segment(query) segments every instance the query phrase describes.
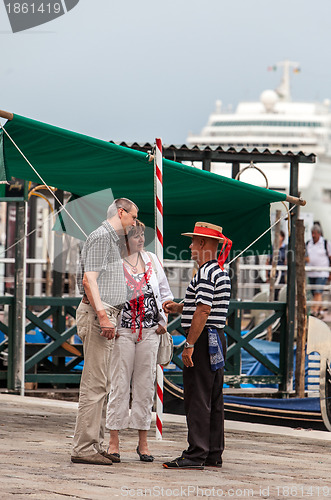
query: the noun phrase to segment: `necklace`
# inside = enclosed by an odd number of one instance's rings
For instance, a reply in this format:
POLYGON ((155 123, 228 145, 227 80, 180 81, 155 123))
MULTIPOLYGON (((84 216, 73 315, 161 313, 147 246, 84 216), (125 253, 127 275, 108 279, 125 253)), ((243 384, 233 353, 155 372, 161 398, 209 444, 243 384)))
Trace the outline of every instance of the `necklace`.
POLYGON ((136 274, 138 272, 137 265, 138 267, 138 262, 140 254, 139 252, 138 252, 136 264, 134 265, 130 263, 127 259, 123 258, 123 259, 126 263, 130 265, 132 272, 132 273, 136 274))

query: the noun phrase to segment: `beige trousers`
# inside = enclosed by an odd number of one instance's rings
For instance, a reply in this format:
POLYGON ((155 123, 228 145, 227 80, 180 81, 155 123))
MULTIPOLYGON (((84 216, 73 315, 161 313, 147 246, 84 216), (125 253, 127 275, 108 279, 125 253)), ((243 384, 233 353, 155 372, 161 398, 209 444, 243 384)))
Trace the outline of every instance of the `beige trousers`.
MULTIPOLYGON (((103 444, 105 428, 105 422, 107 403, 107 397, 110 387, 110 356, 114 344, 114 340, 109 340, 100 335, 101 330, 99 322, 95 312, 91 305, 85 304, 81 302, 77 309, 76 316, 77 332, 83 343, 84 359, 84 365, 81 379, 78 412, 74 437, 72 456, 85 456, 103 451, 103 444)), ((107 305, 106 312, 111 322, 116 326, 119 310, 107 305)))
POLYGON ((151 328, 142 330, 142 340, 137 343, 138 332, 133 334, 131 330, 122 328, 118 330, 119 337, 116 338, 112 356, 111 369, 111 388, 108 402, 106 424, 107 429, 114 430, 119 430, 127 428, 131 428, 141 430, 147 430, 150 428, 152 409, 154 398, 156 370, 156 361, 158 348, 161 336, 155 333, 157 326, 151 328), (132 392, 131 414, 129 414, 130 388, 131 382, 132 392))

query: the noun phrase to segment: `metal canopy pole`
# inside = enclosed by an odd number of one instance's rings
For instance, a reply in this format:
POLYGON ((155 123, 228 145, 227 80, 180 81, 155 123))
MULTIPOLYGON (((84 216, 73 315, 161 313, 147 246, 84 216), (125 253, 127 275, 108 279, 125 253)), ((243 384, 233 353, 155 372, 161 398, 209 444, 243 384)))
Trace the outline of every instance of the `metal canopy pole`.
MULTIPOLYGON (((55 233, 54 242, 54 260, 53 279, 52 294, 57 297, 61 297, 63 293, 63 285, 65 269, 64 267, 63 244, 63 234, 59 234, 55 233)), ((59 202, 56 199, 54 202, 54 208, 55 212, 59 211, 61 206, 60 203, 63 205, 64 201, 64 192, 60 189, 57 194, 59 202)), ((55 328, 58 329, 60 325, 56 324, 55 328)), ((59 321, 59 318, 57 317, 56 321, 59 321)))
MULTIPOLYGON (((229 272, 231 283, 231 300, 238 300, 238 279, 239 263, 239 259, 237 259, 229 265, 229 272)), ((228 316, 228 321, 229 327, 236 331, 240 331, 241 327, 241 309, 236 309, 228 316)), ((233 368, 234 373, 240 373, 241 367, 241 353, 240 348, 237 353, 231 358, 233 364, 233 368)), ((232 163, 232 178, 236 177, 240 170, 240 164, 237 160, 232 163)), ((228 347, 235 344, 235 340, 233 340, 229 335, 228 340, 228 347)), ((231 387, 240 387, 240 384, 235 384, 231 387)), ((232 239, 231 238, 231 234, 227 235, 232 239)))
POLYGON ((20 391, 20 395, 24 396, 25 386, 25 328, 26 306, 26 245, 27 223, 27 202, 16 202, 16 234, 15 261, 15 285, 14 310, 13 341, 13 390, 20 391))
MULTIPOLYGON (((36 258, 36 230, 37 208, 37 196, 31 196, 29 203, 29 220, 28 229, 29 233, 31 233, 28 239, 28 246, 29 258, 36 258)), ((29 277, 32 278, 31 282, 28 287, 28 295, 33 295, 37 294, 36 291, 36 287, 35 280, 37 276, 36 270, 37 266, 30 264, 28 267, 29 273, 29 277)))
MULTIPOLYGON (((293 353, 295 328, 296 310, 296 276, 295 253, 296 227, 296 222, 298 215, 298 206, 296 205, 290 215, 290 225, 291 231, 289 241, 287 258, 288 264, 287 289, 287 333, 285 343, 285 392, 289 393, 293 391, 293 353)), ((290 164, 290 195, 293 196, 298 197, 298 166, 299 168, 298 160, 293 160, 290 164)), ((290 209, 294 206, 290 203, 290 209)))
MULTIPOLYGON (((55 297, 62 297, 64 290, 65 264, 65 256, 63 250, 63 234, 54 233, 54 259, 53 274, 52 295, 55 297)), ((65 307, 56 308, 53 314, 53 325, 56 331, 60 333, 64 332, 66 328, 66 322, 65 307)), ((64 194, 63 190, 59 190, 57 193, 58 200, 54 199, 54 205, 55 213, 59 211, 64 202, 64 194)), ((53 362, 59 370, 65 370, 65 357, 53 357, 53 362)), ((59 383, 55 387, 64 387, 64 385, 59 383)))
POLYGON ((210 155, 206 153, 203 158, 202 163, 202 170, 211 171, 211 161, 209 156, 210 155))
MULTIPOLYGON (((236 259, 235 261, 230 264, 231 286, 231 299, 235 299, 235 301, 238 297, 238 285, 239 263, 239 259, 236 259)), ((240 170, 240 162, 236 161, 232 163, 232 178, 235 179, 238 174, 240 170)), ((230 234, 230 238, 231 240, 231 236, 230 234)))

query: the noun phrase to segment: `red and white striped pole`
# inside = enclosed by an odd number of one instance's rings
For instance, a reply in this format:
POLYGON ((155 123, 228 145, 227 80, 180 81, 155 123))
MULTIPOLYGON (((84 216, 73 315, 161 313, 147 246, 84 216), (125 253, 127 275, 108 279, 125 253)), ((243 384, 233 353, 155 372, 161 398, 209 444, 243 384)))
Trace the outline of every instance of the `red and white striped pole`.
MULTIPOLYGON (((155 203, 156 225, 156 254, 161 263, 163 264, 163 174, 162 151, 162 142, 160 138, 156 138, 156 143, 154 159, 155 191, 155 203)), ((157 372, 156 376, 157 386, 156 409, 156 439, 162 440, 163 410, 163 367, 157 364, 157 372)))

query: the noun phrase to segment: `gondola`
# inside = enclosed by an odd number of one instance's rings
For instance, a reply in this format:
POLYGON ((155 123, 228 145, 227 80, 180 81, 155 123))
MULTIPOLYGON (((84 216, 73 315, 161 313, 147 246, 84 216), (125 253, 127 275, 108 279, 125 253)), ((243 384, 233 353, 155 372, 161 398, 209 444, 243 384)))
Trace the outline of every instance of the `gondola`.
MULTIPOLYGON (((306 429, 323 430, 325 431, 330 430, 331 414, 331 370, 330 363, 327 361, 325 370, 326 378, 320 382, 320 397, 279 399, 280 398, 260 398, 239 396, 224 394, 224 400, 225 418, 228 420, 233 420, 306 429)), ((167 413, 185 415, 183 390, 181 387, 169 380, 165 373, 164 382, 164 411, 167 413)))

